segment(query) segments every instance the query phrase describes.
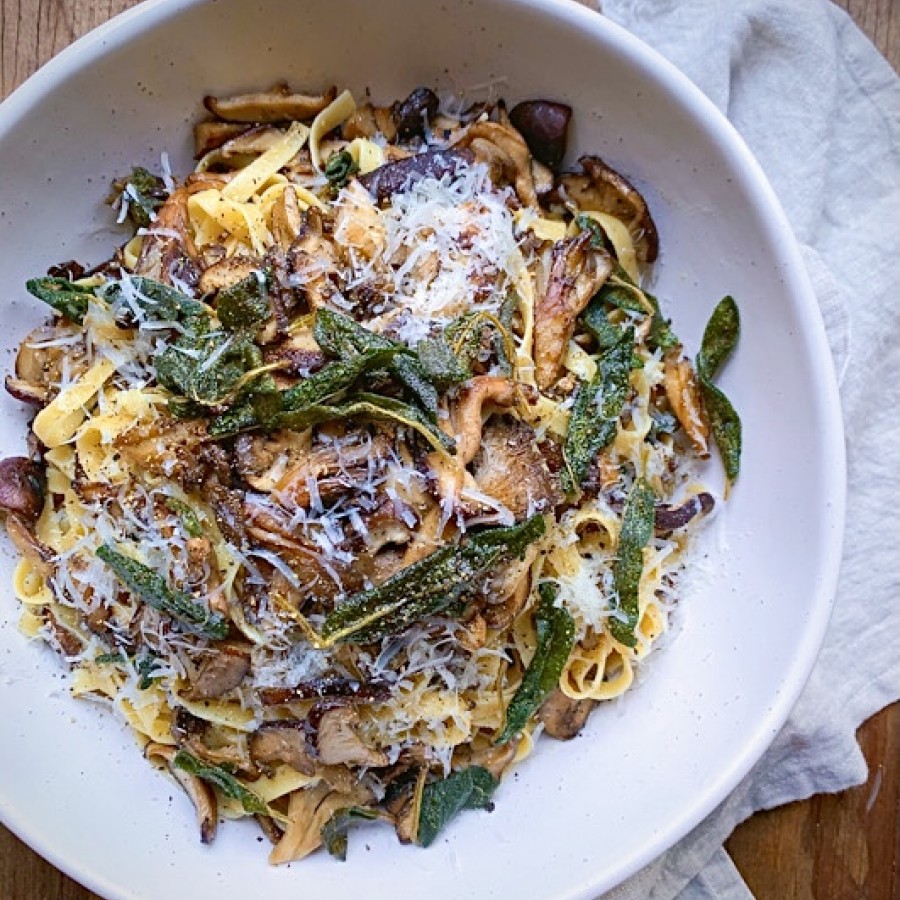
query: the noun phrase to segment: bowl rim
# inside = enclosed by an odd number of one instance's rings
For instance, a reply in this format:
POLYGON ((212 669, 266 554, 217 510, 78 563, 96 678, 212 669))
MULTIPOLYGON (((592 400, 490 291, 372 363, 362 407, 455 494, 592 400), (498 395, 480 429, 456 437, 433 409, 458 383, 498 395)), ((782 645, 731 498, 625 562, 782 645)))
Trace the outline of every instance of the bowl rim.
MULTIPOLYGON (((741 175, 743 187, 780 247, 786 291, 793 297, 812 363, 819 371, 811 400, 825 418, 821 446, 823 470, 829 472, 828 528, 823 530, 823 568, 811 589, 810 614, 780 690, 762 719, 757 722, 743 750, 707 784, 707 788, 681 815, 665 823, 642 848, 607 871, 558 895, 558 900, 595 897, 597 890, 622 883, 671 848, 724 801, 764 754, 793 711, 817 661, 835 603, 844 534, 847 478, 844 433, 838 384, 818 302, 794 234, 783 208, 758 161, 732 123, 680 69, 628 30, 576 0, 490 0, 494 4, 558 19, 586 33, 599 44, 614 42, 630 64, 661 85, 715 141, 741 175)), ((144 0, 84 34, 53 57, 0 102, 0 140, 18 126, 32 108, 70 78, 121 47, 142 32, 160 25, 209 0, 144 0)), ((0 796, 0 821, 50 863, 92 891, 107 897, 125 898, 128 892, 46 842, 38 825, 0 796)))

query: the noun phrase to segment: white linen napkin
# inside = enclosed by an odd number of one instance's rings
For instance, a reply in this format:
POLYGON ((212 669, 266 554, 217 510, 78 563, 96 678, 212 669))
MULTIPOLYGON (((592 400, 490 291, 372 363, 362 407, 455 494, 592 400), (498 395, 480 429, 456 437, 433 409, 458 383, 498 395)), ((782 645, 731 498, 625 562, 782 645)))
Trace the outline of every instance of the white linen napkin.
POLYGON ((731 120, 762 164, 793 226, 818 297, 840 383, 848 453, 848 495, 845 545, 834 615, 814 672, 791 718, 760 762, 722 805, 670 851, 603 898, 607 900, 743 900, 753 897, 721 845, 736 825, 754 812, 820 793, 839 791, 866 780, 866 767, 854 731, 867 718, 900 696, 900 529, 900 417, 896 408, 900 399, 900 79, 843 11, 823 0, 604 0, 601 12, 652 45, 690 77, 731 120))

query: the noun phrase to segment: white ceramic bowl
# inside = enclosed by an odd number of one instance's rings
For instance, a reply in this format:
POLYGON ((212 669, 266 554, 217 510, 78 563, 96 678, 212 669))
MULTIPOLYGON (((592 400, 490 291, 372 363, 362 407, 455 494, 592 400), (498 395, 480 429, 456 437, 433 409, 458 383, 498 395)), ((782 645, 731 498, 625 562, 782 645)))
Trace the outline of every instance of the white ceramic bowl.
MULTIPOLYGON (((0 815, 5 823, 61 869, 108 897, 327 898, 470 897, 591 898, 616 884, 670 846, 721 801, 759 757, 788 715, 810 671, 828 620, 840 553, 843 513, 843 450, 837 394, 817 306, 786 221, 757 164, 730 126, 684 77, 634 38, 581 6, 545 0, 459 2, 366 0, 151 0, 75 43, 0 107, 0 270, 3 287, 3 357, 45 312, 24 293, 24 280, 65 257, 98 262, 120 237, 102 200, 112 177, 139 163, 155 166, 166 149, 177 172, 189 168, 190 129, 203 94, 262 87, 282 78, 303 89, 337 83, 388 101, 421 84, 467 89, 491 81, 508 100, 540 96, 565 100, 576 109, 570 153, 597 152, 645 188, 660 230, 663 252, 654 283, 692 352, 713 304, 728 292, 740 300, 744 326, 740 346, 722 381, 746 424, 743 473, 729 505, 710 533, 705 576, 692 581, 680 609, 681 632, 653 658, 644 681, 622 701, 597 711, 581 738, 568 743, 547 741, 498 792, 495 812, 463 814, 431 850, 399 846, 386 827, 354 832, 347 864, 320 854, 288 868, 269 869, 253 828, 229 823, 210 849, 200 845, 187 799, 143 761, 130 736, 105 712, 68 698, 65 678, 50 652, 18 635, 11 589, 0 602, 0 698, 5 730, 0 746, 0 815)), ((26 417, 17 402, 2 398, 1 453, 22 452, 26 417)), ((11 552, 3 552, 0 583, 9 584, 11 552)))

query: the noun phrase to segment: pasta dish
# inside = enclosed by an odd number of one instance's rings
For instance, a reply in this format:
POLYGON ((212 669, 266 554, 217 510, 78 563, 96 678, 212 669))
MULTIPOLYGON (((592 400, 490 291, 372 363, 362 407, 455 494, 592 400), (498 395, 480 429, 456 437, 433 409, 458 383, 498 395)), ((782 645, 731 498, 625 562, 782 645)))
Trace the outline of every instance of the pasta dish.
POLYGON ((593 707, 623 694, 670 625, 687 547, 719 500, 702 480, 715 445, 729 487, 739 473, 740 419, 714 380, 739 338, 738 308, 729 296, 714 307, 697 353, 690 358, 645 281, 660 242, 648 203, 627 177, 593 154, 564 169, 570 107, 548 100, 465 104, 422 87, 387 107, 357 102, 349 91, 299 95, 282 83, 263 93, 204 98, 209 117, 195 126, 196 169, 181 180, 140 167, 116 182, 110 202, 129 235, 108 260, 89 269, 71 260, 26 284, 54 315, 22 341, 6 389, 33 410, 27 453, 0 461, 0 508, 20 558, 14 576, 23 633, 50 643, 72 670, 72 695, 109 705, 131 726, 147 759, 176 778, 196 807, 201 839, 211 842, 221 819, 253 816, 272 843, 271 863, 299 860, 320 847, 344 859, 350 826, 373 818, 391 823, 401 841, 428 846, 457 812, 490 807, 497 786, 543 734, 566 740, 580 733, 593 707))

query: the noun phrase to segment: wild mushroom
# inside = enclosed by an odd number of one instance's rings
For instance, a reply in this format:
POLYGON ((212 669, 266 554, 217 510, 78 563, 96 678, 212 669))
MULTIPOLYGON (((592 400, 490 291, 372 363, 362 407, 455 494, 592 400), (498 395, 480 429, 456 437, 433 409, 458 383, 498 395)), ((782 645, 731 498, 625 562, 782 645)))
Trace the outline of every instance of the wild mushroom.
POLYGON ((489 422, 483 427, 478 453, 474 459, 473 475, 480 490, 498 500, 520 520, 533 511, 546 509, 560 500, 559 488, 552 476, 541 453, 536 445, 534 431, 530 426, 516 420, 503 419, 489 422))
POLYGON ((697 515, 706 514, 712 511, 715 502, 711 494, 702 491, 679 506, 657 505, 654 512, 654 526, 656 534, 661 535, 668 534, 689 524, 697 515))
POLYGON ((87 361, 82 330, 79 326, 60 321, 50 325, 42 325, 31 332, 19 346, 16 357, 14 373, 6 376, 5 385, 8 392, 17 399, 38 406, 43 406, 50 402, 56 394, 66 368, 69 378, 74 378, 87 368, 87 361))
POLYGON ((342 764, 372 767, 382 767, 389 764, 389 759, 386 753, 369 748, 360 738, 355 729, 359 719, 358 711, 352 706, 343 705, 324 711, 318 725, 316 743, 319 760, 325 765, 337 765, 342 764))
POLYGON ((564 194, 582 210, 593 210, 607 213, 619 219, 626 225, 633 239, 637 258, 642 262, 653 262, 657 258, 659 245, 658 233, 645 199, 629 180, 595 156, 584 156, 579 159, 585 175, 561 175, 560 182, 564 194))
POLYGON ((198 286, 201 294, 210 294, 234 286, 259 269, 259 263, 248 257, 239 254, 232 257, 227 257, 211 265, 205 269, 199 280, 198 286))
POLYGON ((427 128, 437 115, 439 104, 439 99, 433 91, 424 87, 420 87, 413 90, 407 98, 394 104, 391 109, 397 131, 397 136, 402 140, 408 141, 415 137, 423 137, 427 128))
POLYGON ((483 409, 488 403, 507 408, 515 404, 517 397, 517 386, 515 382, 499 376, 480 375, 470 379, 460 389, 456 403, 452 411, 453 428, 457 439, 457 452, 456 457, 460 465, 466 465, 473 460, 480 447, 483 427, 482 417, 483 409))
POLYGON ((43 508, 46 485, 46 476, 42 465, 25 457, 10 457, 0 461, 0 508, 21 517, 27 523, 33 523, 40 515, 43 508))
POLYGON ((252 126, 242 123, 233 123, 214 120, 204 120, 195 124, 193 129, 195 151, 194 158, 198 160, 205 156, 212 151, 220 147, 228 141, 249 130, 252 126))
POLYGON ((230 123, 211 123, 240 129, 237 133, 229 137, 220 146, 212 148, 202 158, 202 163, 198 166, 198 171, 206 171, 213 167, 234 169, 242 168, 267 151, 284 137, 285 132, 272 126, 262 125, 249 128, 241 125, 236 126, 230 123))
POLYGON ((202 842, 207 845, 212 842, 215 836, 218 822, 217 815, 217 800, 214 790, 198 777, 185 771, 174 764, 177 749, 172 746, 151 742, 145 748, 145 757, 151 760, 162 760, 170 773, 185 791, 194 805, 202 842))
POLYGON ((284 764, 303 774, 313 776, 316 771, 316 764, 310 753, 302 727, 302 722, 292 721, 265 723, 249 737, 249 752, 254 762, 264 767, 271 767, 284 764))
POLYGON ((300 121, 310 119, 326 108, 336 96, 336 88, 332 87, 322 95, 309 95, 293 93, 286 83, 280 82, 267 91, 233 96, 228 98, 205 97, 203 102, 207 109, 220 119, 231 122, 252 123, 266 123, 300 121))
MULTIPOLYGON (((478 160, 479 156, 477 141, 482 140, 493 146, 509 159, 505 167, 510 174, 509 180, 513 183, 518 198, 525 206, 534 207, 538 205, 531 168, 531 155, 527 144, 519 132, 509 126, 489 121, 478 121, 471 125, 457 138, 454 147, 470 147, 478 160)), ((492 152, 489 158, 497 159, 492 152)), ((485 146, 481 145, 483 156, 485 146)), ((483 161, 490 162, 488 158, 483 161)))
POLYGON ((189 695, 192 700, 205 700, 218 698, 239 685, 250 671, 251 663, 247 648, 234 644, 220 643, 204 663, 195 682, 191 684, 189 695))
POLYGON ((573 699, 564 694, 560 689, 556 687, 542 704, 538 712, 538 718, 544 725, 544 732, 557 739, 567 740, 575 737, 583 728, 592 709, 596 705, 596 701, 588 699, 578 700, 573 699))
POLYGON ((360 177, 359 181, 380 204, 389 199, 395 194, 408 189, 411 184, 426 177, 440 178, 446 175, 453 175, 462 164, 474 161, 474 155, 468 149, 431 149, 419 154, 383 165, 369 173, 360 177))
POLYGON ((330 306, 332 298, 337 292, 340 279, 337 254, 333 242, 324 236, 324 225, 320 211, 312 207, 304 213, 303 222, 298 237, 291 246, 288 255, 292 282, 301 287, 312 310, 330 306))
POLYGON ((709 444, 710 424, 696 377, 689 360, 681 356, 681 347, 674 347, 666 353, 664 359, 664 380, 666 395, 673 412, 699 455, 705 458, 709 455, 709 444))
POLYGON ((556 243, 552 251, 547 289, 539 299, 535 309, 534 343, 537 384, 543 391, 553 385, 560 375, 563 358, 573 333, 577 317, 613 271, 614 263, 608 252, 591 246, 591 234, 586 231, 578 235, 556 243))
POLYGON ((394 140, 396 136, 396 125, 390 107, 376 107, 369 103, 359 105, 353 115, 342 125, 342 135, 345 140, 349 141, 359 138, 369 139, 380 133, 389 142, 394 140))
POLYGON ((564 104, 545 100, 532 100, 519 103, 509 113, 510 122, 522 135, 532 154, 537 160, 553 169, 557 169, 565 154, 567 139, 567 132, 572 113, 572 108, 564 104))

